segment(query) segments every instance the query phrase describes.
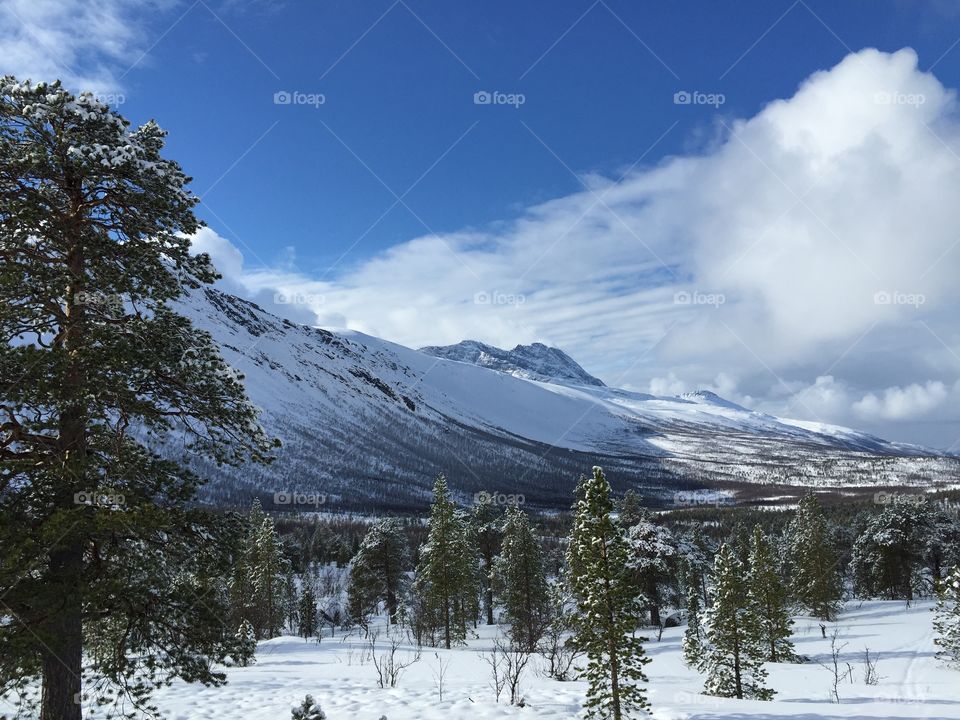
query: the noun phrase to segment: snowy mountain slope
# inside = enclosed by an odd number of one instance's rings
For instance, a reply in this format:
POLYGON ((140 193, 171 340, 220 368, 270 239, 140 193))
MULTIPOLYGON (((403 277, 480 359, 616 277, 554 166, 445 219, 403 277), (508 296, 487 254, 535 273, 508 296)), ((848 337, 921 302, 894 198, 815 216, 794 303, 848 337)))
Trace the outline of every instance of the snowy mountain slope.
MULTIPOLYGON (((331 508, 400 508, 424 505, 435 473, 444 472, 464 498, 484 489, 523 494, 529 505, 566 508, 576 477, 594 464, 603 464, 619 488, 636 487, 656 501, 668 502, 678 490, 734 484, 793 485, 889 485, 959 483, 958 459, 941 457, 923 448, 894 444, 856 431, 784 420, 751 411, 707 393, 668 398, 630 392, 588 382, 589 375, 565 354, 519 348, 505 353, 511 366, 494 370, 461 358, 440 357, 354 332, 335 333, 278 319, 254 304, 212 289, 194 291, 179 304, 179 310, 212 335, 231 364, 244 374, 249 396, 263 410, 262 423, 285 444, 274 463, 264 468, 223 469, 189 458, 195 468, 213 479, 210 492, 218 501, 245 502, 251 495, 287 491, 315 494, 331 508)), ((479 347, 480 343, 462 343, 452 348, 479 347)), ((183 453, 173 441, 166 452, 183 453)))
POLYGON ((549 347, 541 343, 535 343, 526 346, 520 345, 509 351, 471 340, 466 340, 454 345, 444 346, 431 346, 420 348, 420 352, 437 357, 469 363, 501 371, 521 378, 549 381, 567 381, 577 384, 604 386, 602 382, 588 373, 568 355, 558 348, 549 347))

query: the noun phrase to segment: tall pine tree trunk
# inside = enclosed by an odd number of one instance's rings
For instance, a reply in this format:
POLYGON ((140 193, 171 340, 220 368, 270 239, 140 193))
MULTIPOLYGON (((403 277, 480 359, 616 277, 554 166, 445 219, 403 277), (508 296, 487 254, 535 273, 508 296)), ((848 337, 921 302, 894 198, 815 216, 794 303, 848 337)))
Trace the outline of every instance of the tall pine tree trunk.
MULTIPOLYGON (((82 654, 82 621, 80 600, 76 593, 65 592, 61 608, 48 624, 48 639, 42 653, 42 692, 40 720, 81 720, 81 706, 78 701, 81 690, 82 654)), ((82 556, 79 549, 69 548, 51 554, 51 572, 65 579, 76 578, 80 576, 82 556)))

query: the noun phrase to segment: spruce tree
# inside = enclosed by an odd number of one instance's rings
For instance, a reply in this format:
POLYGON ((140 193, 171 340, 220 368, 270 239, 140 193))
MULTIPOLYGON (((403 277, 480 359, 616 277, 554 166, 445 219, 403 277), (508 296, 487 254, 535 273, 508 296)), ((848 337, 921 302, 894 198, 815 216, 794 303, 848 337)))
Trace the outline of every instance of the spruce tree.
MULTIPOLYGON (((483 609, 486 615, 486 622, 489 626, 495 623, 494 614, 494 562, 500 551, 503 533, 503 514, 497 505, 492 502, 478 502, 475 506, 472 513, 471 522, 477 541, 477 548, 482 566, 481 571, 481 589, 483 593, 483 609)), ((492 497, 491 493, 486 494, 492 497)))
POLYGON ((240 666, 246 666, 251 663, 255 654, 257 646, 257 641, 255 632, 251 623, 244 619, 241 622, 236 634, 237 646, 235 651, 232 656, 233 661, 240 666))
POLYGON ((790 637, 793 623, 787 605, 786 589, 779 574, 771 546, 760 525, 754 528, 750 551, 750 564, 748 574, 748 591, 766 650, 766 660, 773 662, 789 662, 797 659, 790 637))
POLYGON ((374 612, 378 602, 385 602, 389 622, 395 622, 406 572, 410 563, 408 545, 401 519, 381 519, 369 528, 350 566, 349 603, 351 613, 359 620, 374 612))
POLYGON ((507 509, 501 554, 496 563, 496 572, 512 641, 528 652, 534 652, 538 643, 550 621, 549 585, 546 578, 541 547, 533 532, 527 515, 514 505, 507 509))
POLYGON ((298 604, 299 635, 307 640, 317 635, 319 624, 319 618, 316 594, 311 584, 304 579, 302 590, 298 604))
POLYGON ((592 476, 581 478, 576 491, 573 522, 567 556, 571 585, 579 610, 574 619, 573 643, 587 656, 586 677, 588 684, 585 706, 588 718, 611 718, 621 720, 635 711, 647 709, 648 704, 642 684, 648 681, 642 667, 649 661, 643 649, 644 638, 635 635, 637 620, 642 607, 635 592, 628 564, 630 550, 624 531, 612 516, 611 489, 600 467, 594 467, 592 476))
POLYGON ((809 494, 802 499, 788 529, 787 554, 791 593, 793 597, 807 612, 822 620, 833 620, 836 616, 842 594, 842 584, 839 568, 839 558, 820 505, 815 496, 809 494))
POLYGON ((288 561, 284 558, 280 541, 277 535, 272 517, 261 513, 259 526, 252 526, 248 542, 248 552, 247 559, 250 575, 250 607, 251 621, 259 638, 272 638, 279 635, 284 624, 285 612, 283 597, 284 580, 288 569, 288 561))
POLYGON ((627 534, 630 550, 629 565, 634 575, 635 586, 645 599, 649 614, 650 625, 661 626, 660 608, 665 602, 668 586, 676 576, 677 546, 672 534, 668 528, 655 524, 649 512, 642 508, 638 508, 633 511, 635 515, 634 524, 628 529, 627 534))
POLYGON ((940 648, 937 656, 952 664, 960 664, 960 566, 956 566, 948 576, 939 591, 935 617, 933 625, 937 633, 934 643, 940 648))
POLYGON ((926 505, 911 502, 888 504, 879 514, 872 518, 854 543, 851 560, 855 591, 859 597, 880 597, 910 601, 923 582, 922 574, 926 549, 931 543, 938 544, 940 539, 935 536, 934 516, 926 505))
POLYGON ((682 648, 684 660, 687 666, 702 671, 705 665, 705 638, 701 618, 702 612, 700 602, 700 590, 697 584, 690 584, 687 595, 687 624, 682 642, 682 648))
POLYGON ((174 677, 211 684, 223 683, 226 676, 212 668, 236 650, 236 627, 228 625, 224 578, 232 561, 234 519, 205 511, 193 502, 201 481, 177 459, 165 460, 151 450, 155 440, 173 431, 187 443, 185 453, 228 464, 266 460, 273 445, 257 426, 257 412, 245 396, 241 379, 220 357, 211 337, 175 311, 173 302, 218 278, 208 256, 191 254, 189 236, 199 228, 186 175, 176 163, 162 156, 165 134, 153 121, 133 130, 127 120, 89 94, 74 96, 57 84, 33 84, 5 76, 0 85, 0 330, 7 340, 0 347, 2 425, 0 431, 0 593, 9 622, 0 623, 0 693, 26 676, 41 679, 41 720, 79 720, 83 673, 115 687, 134 708, 146 711, 151 688, 174 677))
POLYGON ((451 497, 445 477, 441 474, 436 479, 427 540, 420 550, 420 561, 417 569, 415 587, 420 615, 416 621, 433 634, 439 631, 444 647, 449 648, 465 641, 467 624, 472 610, 476 608, 479 592, 477 584, 478 572, 475 550, 469 543, 469 530, 451 497))
POLYGON ((713 604, 705 613, 705 633, 707 648, 704 660, 704 667, 707 673, 705 692, 710 695, 765 700, 773 699, 773 691, 765 687, 766 671, 763 666, 767 653, 756 611, 750 600, 746 575, 743 567, 730 545, 723 544, 715 559, 713 604))

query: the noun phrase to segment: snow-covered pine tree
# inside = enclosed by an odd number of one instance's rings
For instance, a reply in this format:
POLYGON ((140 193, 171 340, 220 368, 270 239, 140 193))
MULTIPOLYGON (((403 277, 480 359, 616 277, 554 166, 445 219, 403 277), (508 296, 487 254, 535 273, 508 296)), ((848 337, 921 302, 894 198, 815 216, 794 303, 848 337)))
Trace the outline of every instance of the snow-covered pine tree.
POLYGON ((299 635, 307 640, 317 635, 319 627, 319 615, 317 607, 317 598, 311 582, 304 576, 302 583, 302 589, 298 604, 298 627, 299 635))
MULTIPOLYGON (((486 623, 492 626, 495 622, 494 613, 494 562, 500 551, 503 533, 503 514, 498 505, 492 502, 478 502, 472 512, 471 522, 477 542, 478 553, 481 561, 481 590, 483 594, 483 609, 486 615, 486 623)), ((491 493, 486 494, 492 497, 491 493)))
POLYGON ((791 595, 806 611, 823 620, 835 619, 842 596, 842 580, 839 570, 839 557, 831 537, 827 523, 819 503, 814 495, 808 494, 801 501, 788 529, 787 562, 790 578, 791 595))
POLYGON ((937 633, 934 643, 940 648, 937 656, 952 664, 960 664, 960 564, 949 573, 938 594, 938 602, 933 625, 937 633))
POLYGON ((600 467, 594 467, 591 477, 582 477, 576 489, 573 523, 567 555, 570 583, 579 611, 574 618, 574 644, 587 655, 586 677, 588 684, 585 706, 588 718, 611 718, 619 720, 638 710, 648 709, 648 703, 642 684, 648 681, 642 667, 649 661, 643 649, 643 638, 634 635, 642 604, 635 591, 628 563, 630 549, 624 531, 612 516, 611 488, 600 467))
POLYGON ((635 586, 645 599, 649 615, 649 623, 654 626, 661 626, 660 608, 664 603, 668 587, 676 575, 677 548, 674 538, 669 529, 655 523, 649 512, 640 506, 631 510, 634 515, 634 523, 627 531, 627 537, 630 548, 629 566, 634 575, 635 586))
POLYGON ((135 711, 145 707, 151 688, 174 677, 216 684, 225 682, 224 674, 212 668, 235 651, 235 627, 222 622, 228 613, 222 580, 230 565, 232 518, 206 511, 192 503, 201 481, 179 461, 162 459, 149 450, 144 439, 176 430, 186 441, 185 453, 229 464, 266 460, 274 444, 262 433, 239 376, 222 360, 212 339, 171 306, 185 291, 198 292, 218 277, 207 255, 192 255, 190 237, 199 227, 186 174, 162 153, 166 134, 152 121, 132 130, 127 120, 89 94, 75 96, 58 84, 19 82, 10 76, 0 79, 0 305, 0 376, 17 380, 2 383, 0 441, 2 503, 0 507, 0 595, 13 622, 0 622, 0 692, 26 677, 40 678, 42 720, 79 720, 82 668, 118 689, 135 711), (129 662, 132 657, 152 657, 149 664, 129 662))
POLYGON ((421 548, 414 589, 417 599, 418 616, 415 621, 432 634, 438 631, 445 648, 464 642, 471 609, 476 608, 479 592, 476 582, 479 574, 475 548, 470 545, 468 528, 451 497, 445 477, 441 474, 436 479, 427 540, 421 548))
POLYGON ((761 526, 757 525, 754 529, 750 550, 750 563, 748 573, 748 590, 753 610, 759 623, 761 635, 766 651, 766 660, 772 662, 790 662, 798 660, 790 638, 793 623, 788 609, 786 591, 782 580, 777 570, 777 565, 769 539, 765 535, 761 526))
POLYGON ((348 592, 350 613, 357 620, 367 617, 375 611, 379 602, 385 602, 389 622, 395 622, 399 600, 404 590, 405 573, 410 565, 409 548, 402 521, 395 518, 386 518, 376 522, 367 531, 351 564, 348 592))
POLYGON ((724 543, 716 555, 714 575, 713 604, 706 612, 704 623, 707 648, 704 660, 704 667, 707 673, 705 692, 710 695, 765 700, 772 699, 774 692, 765 686, 767 673, 763 666, 767 654, 756 612, 750 600, 745 570, 730 545, 724 543))
POLYGON ((705 664, 705 639, 702 621, 702 613, 700 601, 701 595, 698 585, 690 584, 687 595, 687 624, 682 642, 682 648, 684 660, 688 667, 703 671, 705 664))
POLYGON ((934 535, 933 512, 924 504, 913 502, 895 502, 886 506, 883 510, 871 519, 854 544, 851 557, 851 568, 854 579, 854 589, 859 597, 880 597, 910 601, 923 584, 922 572, 927 548, 931 541, 936 543, 940 540, 934 535))
POLYGON ((313 696, 308 694, 300 705, 292 707, 291 716, 291 720, 327 720, 327 717, 319 704, 314 700, 313 696))
POLYGON ((243 666, 249 665, 253 660, 257 647, 257 641, 255 631, 251 623, 244 619, 241 622, 236 634, 237 646, 231 658, 236 665, 243 666))
POLYGON ((279 635, 284 624, 285 612, 282 593, 285 577, 289 564, 283 554, 280 540, 277 535, 273 518, 260 512, 260 524, 250 528, 248 557, 251 585, 250 607, 251 621, 259 638, 272 638, 279 635))
POLYGON ((507 509, 501 553, 495 564, 498 583, 507 621, 510 625, 510 636, 513 643, 529 652, 534 652, 538 643, 550 621, 549 585, 546 578, 541 547, 533 532, 527 515, 514 505, 507 509))

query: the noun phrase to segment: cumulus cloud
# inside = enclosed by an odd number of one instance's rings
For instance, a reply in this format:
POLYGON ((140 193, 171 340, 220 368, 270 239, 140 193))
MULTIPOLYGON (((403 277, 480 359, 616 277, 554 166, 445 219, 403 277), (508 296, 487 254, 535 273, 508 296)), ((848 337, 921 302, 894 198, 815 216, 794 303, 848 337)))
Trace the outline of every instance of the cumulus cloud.
MULTIPOLYGON (((659 394, 705 387, 760 409, 826 422, 860 421, 890 436, 948 446, 953 439, 905 424, 937 406, 938 388, 960 375, 960 337, 956 321, 960 170, 960 134, 953 91, 919 68, 913 50, 887 54, 868 48, 805 80, 792 97, 772 102, 752 118, 726 121, 723 138, 698 154, 672 158, 620 178, 584 177, 584 190, 527 209, 516 218, 485 228, 413 238, 355 265, 316 277, 286 266, 243 269, 234 279, 251 293, 278 292, 305 299, 297 312, 309 311, 318 325, 349 327, 413 346, 473 338, 503 346, 538 340, 560 346, 608 383, 648 389, 659 394)), ((222 261, 236 270, 236 258, 228 254, 222 261)))
POLYGON ((854 411, 865 418, 880 418, 890 420, 899 420, 923 415, 942 404, 947 399, 948 389, 941 381, 929 381, 925 385, 913 384, 906 387, 889 387, 880 394, 869 393, 853 405, 854 411))

